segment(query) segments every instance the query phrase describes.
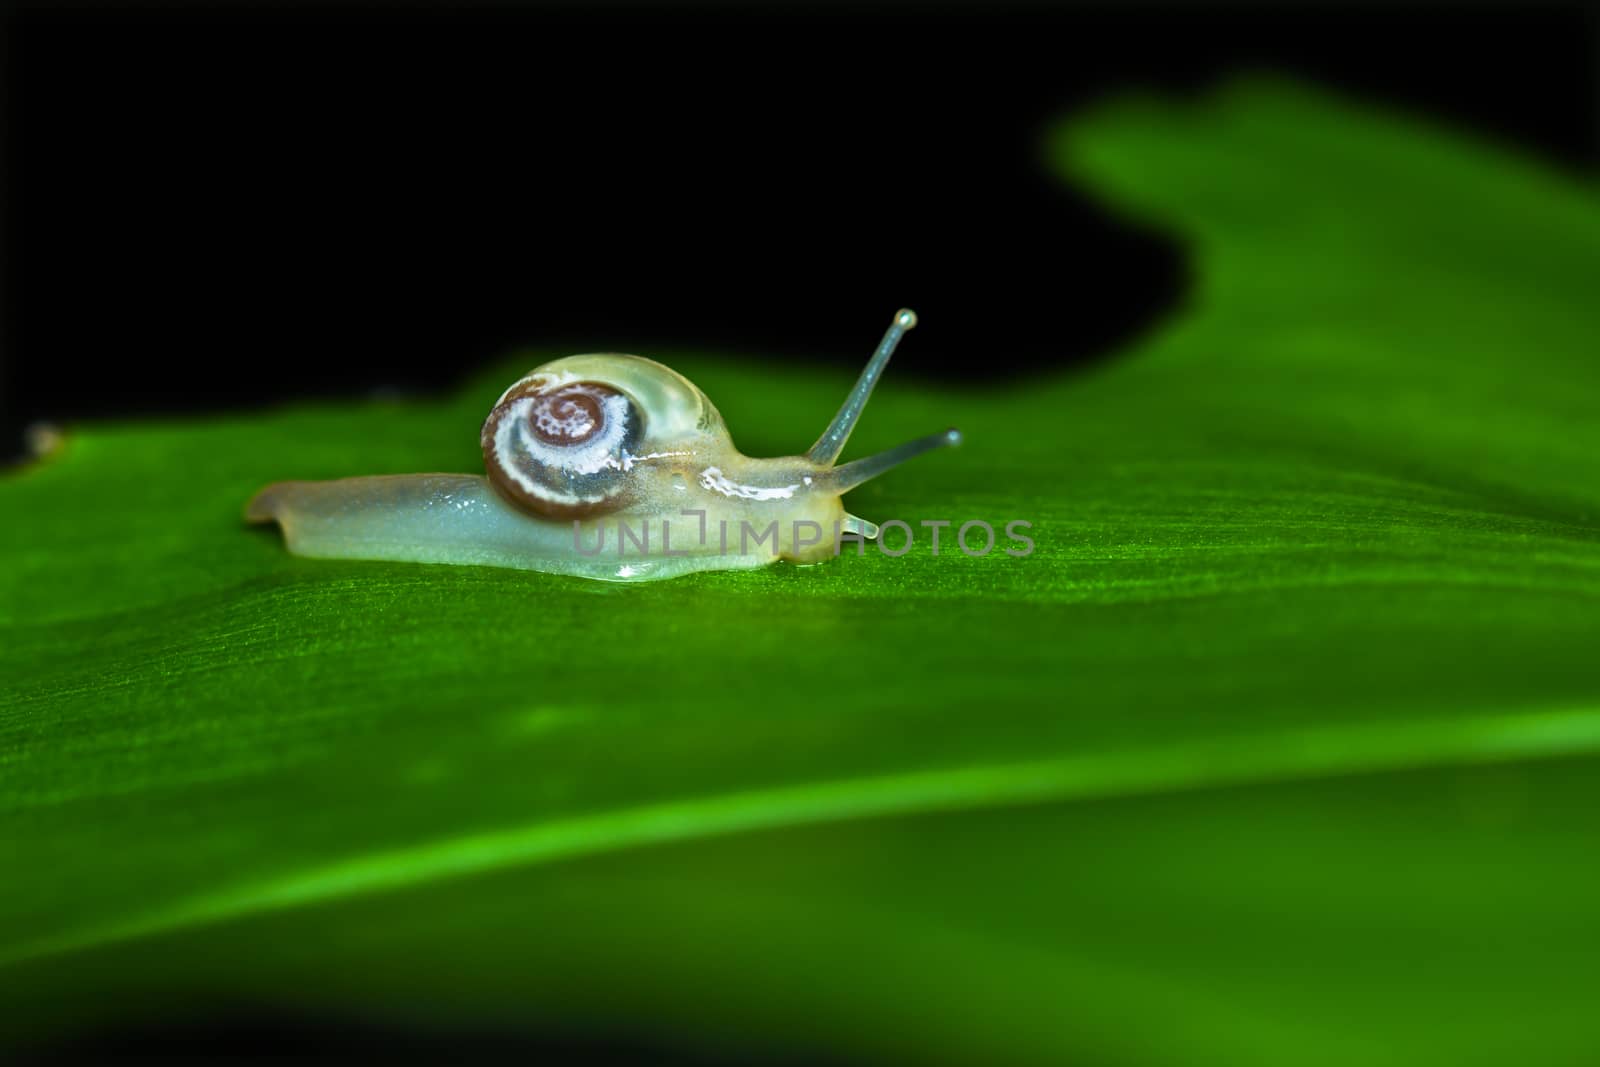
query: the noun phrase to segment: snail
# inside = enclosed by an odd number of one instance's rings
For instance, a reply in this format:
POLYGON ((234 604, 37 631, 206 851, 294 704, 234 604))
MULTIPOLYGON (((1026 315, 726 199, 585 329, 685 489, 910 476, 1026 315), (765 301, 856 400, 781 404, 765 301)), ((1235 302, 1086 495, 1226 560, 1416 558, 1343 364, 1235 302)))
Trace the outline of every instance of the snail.
POLYGON ((258 492, 245 508, 247 521, 279 523, 289 551, 302 556, 498 566, 611 580, 653 580, 703 570, 754 568, 780 559, 816 563, 837 553, 842 538, 875 539, 878 527, 845 511, 840 498, 847 491, 917 455, 961 441, 955 429, 929 435, 867 458, 835 465, 879 377, 903 335, 918 323, 913 311, 901 309, 828 428, 806 454, 774 458, 747 458, 736 449, 717 409, 695 385, 666 365, 635 355, 586 353, 537 366, 503 393, 487 416, 480 435, 487 475, 429 473, 273 483, 258 492))

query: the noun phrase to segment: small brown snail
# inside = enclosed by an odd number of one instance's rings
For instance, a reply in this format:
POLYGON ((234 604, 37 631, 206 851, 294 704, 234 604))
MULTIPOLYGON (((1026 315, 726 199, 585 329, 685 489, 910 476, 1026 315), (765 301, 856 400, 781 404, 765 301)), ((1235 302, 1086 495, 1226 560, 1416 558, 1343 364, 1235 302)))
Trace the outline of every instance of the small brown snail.
POLYGON ((715 406, 694 384, 661 363, 631 355, 589 353, 540 365, 504 392, 484 422, 480 437, 488 476, 433 473, 274 483, 258 492, 246 507, 247 520, 280 524, 290 551, 305 556, 501 566, 611 580, 657 579, 702 570, 752 568, 780 558, 810 564, 835 554, 841 536, 877 537, 877 526, 844 511, 841 494, 915 456, 961 440, 953 428, 903 444, 878 455, 834 466, 873 388, 904 332, 917 325, 915 313, 901 309, 829 427, 804 456, 749 458, 737 451, 715 406))

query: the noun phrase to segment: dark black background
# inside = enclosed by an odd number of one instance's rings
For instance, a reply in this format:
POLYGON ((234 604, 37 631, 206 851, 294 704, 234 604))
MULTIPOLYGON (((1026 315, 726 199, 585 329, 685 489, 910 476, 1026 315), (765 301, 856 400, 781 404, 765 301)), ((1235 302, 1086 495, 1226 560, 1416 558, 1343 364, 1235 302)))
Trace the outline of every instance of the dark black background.
POLYGON ((1048 121, 1127 85, 1192 91, 1233 70, 1263 68, 1301 75, 1536 151, 1572 169, 1596 162, 1599 23, 1587 8, 1348 9, 1085 7, 686 9, 479 7, 463 9, 56 6, 14 5, 6 21, 7 184, 3 452, 14 453, 30 420, 259 406, 293 396, 441 388, 518 344, 576 351, 694 346, 859 364, 896 306, 915 306, 925 322, 896 374, 1009 375, 1102 354, 1174 304, 1185 281, 1179 248, 1108 218, 1042 171, 1038 135, 1048 121))

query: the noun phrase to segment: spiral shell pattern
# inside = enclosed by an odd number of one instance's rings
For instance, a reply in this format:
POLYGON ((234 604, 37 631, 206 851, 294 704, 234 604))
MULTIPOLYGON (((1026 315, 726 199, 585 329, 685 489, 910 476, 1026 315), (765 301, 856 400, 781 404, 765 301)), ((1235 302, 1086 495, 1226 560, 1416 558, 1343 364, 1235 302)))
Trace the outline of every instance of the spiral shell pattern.
POLYGON ((533 513, 554 518, 578 518, 619 509, 628 503, 627 474, 635 460, 644 429, 641 410, 626 393, 602 383, 532 375, 508 389, 491 412, 482 429, 481 441, 488 478, 504 496, 533 513))

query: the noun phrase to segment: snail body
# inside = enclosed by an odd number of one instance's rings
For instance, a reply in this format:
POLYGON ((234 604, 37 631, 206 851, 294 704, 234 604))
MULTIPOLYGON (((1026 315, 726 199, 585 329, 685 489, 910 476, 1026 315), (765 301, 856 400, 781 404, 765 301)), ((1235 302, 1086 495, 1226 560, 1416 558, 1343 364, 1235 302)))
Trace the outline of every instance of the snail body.
POLYGON ((245 510, 248 521, 279 523, 290 551, 305 556, 501 566, 620 581, 663 578, 700 570, 752 568, 781 559, 811 564, 835 555, 841 536, 875 537, 877 527, 845 512, 842 493, 913 456, 960 440, 956 430, 933 434, 872 457, 838 466, 834 464, 899 338, 917 322, 913 312, 901 310, 831 425, 805 455, 753 459, 738 452, 716 407, 696 386, 672 369, 644 357, 616 354, 575 355, 537 367, 502 393, 479 432, 487 476, 432 473, 273 483, 256 494, 245 510))

